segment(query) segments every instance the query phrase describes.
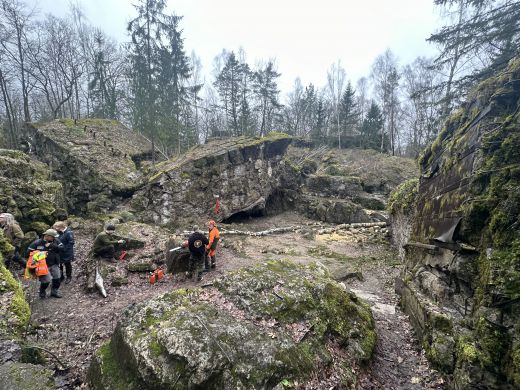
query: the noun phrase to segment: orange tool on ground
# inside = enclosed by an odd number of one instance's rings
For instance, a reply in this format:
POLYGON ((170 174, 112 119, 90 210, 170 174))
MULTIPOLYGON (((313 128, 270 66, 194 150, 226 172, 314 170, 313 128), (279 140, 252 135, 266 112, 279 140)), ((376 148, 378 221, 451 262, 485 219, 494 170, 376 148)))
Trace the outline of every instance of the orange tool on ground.
POLYGON ((159 268, 152 273, 149 280, 150 284, 154 284, 161 280, 165 275, 163 270, 159 268))

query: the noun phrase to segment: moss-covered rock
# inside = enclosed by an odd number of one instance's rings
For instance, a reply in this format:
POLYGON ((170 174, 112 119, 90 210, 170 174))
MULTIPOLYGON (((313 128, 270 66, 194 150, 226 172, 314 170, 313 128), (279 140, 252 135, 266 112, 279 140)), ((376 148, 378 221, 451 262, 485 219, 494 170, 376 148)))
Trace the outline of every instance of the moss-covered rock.
POLYGON ((148 221, 164 224, 178 224, 180 220, 196 220, 198 216, 214 217, 218 219, 226 219, 237 213, 253 214, 261 212, 266 208, 266 204, 270 196, 283 186, 281 176, 285 168, 282 158, 292 138, 280 133, 271 133, 263 138, 240 137, 229 139, 216 139, 204 145, 198 145, 191 149, 184 155, 156 165, 149 173, 147 186, 133 196, 132 206, 148 221), (214 215, 216 196, 220 197, 220 214, 214 215))
POLYGON ((7 338, 18 338, 26 327, 30 317, 30 309, 21 286, 19 282, 15 280, 12 274, 4 266, 2 257, 0 254, 0 339, 7 338))
POLYGON ((51 180, 49 168, 20 151, 0 149, 0 186, 2 190, 0 194, 0 209, 4 212, 8 212, 14 215, 24 231, 35 230, 39 232, 44 225, 52 225, 55 221, 55 212, 63 207, 65 203, 62 183, 51 180))
POLYGON ((149 141, 114 120, 85 118, 74 121, 63 119, 45 123, 35 123, 28 127, 35 139, 35 152, 39 159, 48 164, 50 173, 64 184, 64 191, 66 195, 67 209, 76 214, 103 212, 109 211, 123 199, 130 197, 142 184, 142 175, 139 168, 143 160, 151 159, 151 145, 149 141))
POLYGON ((471 94, 467 102, 449 118, 435 141, 425 151, 420 159, 421 175, 414 209, 406 206, 413 197, 415 185, 404 185, 402 191, 394 193, 390 210, 395 214, 402 214, 409 209, 413 218, 410 241, 405 260, 406 265, 402 277, 406 286, 401 289, 404 307, 415 317, 429 313, 431 304, 437 305, 450 319, 453 325, 451 333, 438 332, 427 326, 421 329, 429 358, 442 364, 438 357, 445 355, 444 350, 453 356, 453 363, 438 365, 454 375, 455 388, 459 389, 479 386, 489 388, 520 388, 517 352, 520 341, 519 322, 520 272, 520 115, 518 108, 520 97, 520 59, 510 63, 507 69, 480 84, 471 94), (422 275, 430 275, 427 284, 422 275))
POLYGON ((336 343, 347 351, 335 374, 337 386, 351 386, 355 376, 351 369, 370 358, 376 338, 372 316, 369 307, 328 278, 326 270, 315 265, 304 267, 288 262, 271 262, 252 268, 239 270, 223 277, 213 287, 203 290, 178 290, 128 308, 125 312, 109 343, 100 348, 91 364, 88 377, 93 389, 194 388, 221 389, 252 388, 272 388, 284 381, 297 381, 303 384, 312 374, 323 378, 327 367, 331 367, 333 360, 327 346, 330 341, 336 343))
POLYGON ((5 236, 3 230, 4 229, 0 230, 0 256, 4 256, 4 257, 10 254, 14 251, 14 247, 5 236))
POLYGON ((413 211, 418 192, 419 182, 418 178, 412 178, 402 183, 391 192, 388 203, 387 208, 391 215, 402 214, 407 214, 413 211))
POLYGON ((41 366, 23 363, 7 363, 9 364, 0 365, 0 389, 19 390, 47 390, 58 389, 53 378, 53 372, 50 370, 41 366))

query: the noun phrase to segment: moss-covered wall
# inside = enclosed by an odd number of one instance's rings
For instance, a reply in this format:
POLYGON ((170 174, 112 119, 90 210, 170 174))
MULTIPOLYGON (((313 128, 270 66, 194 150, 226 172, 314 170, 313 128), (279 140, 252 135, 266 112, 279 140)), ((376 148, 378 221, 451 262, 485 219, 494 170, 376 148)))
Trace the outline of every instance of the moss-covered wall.
POLYGON ((40 234, 55 222, 57 214, 63 211, 65 203, 62 183, 50 179, 51 174, 47 166, 20 151, 0 149, 0 212, 8 212, 14 215, 25 232, 33 230, 40 234))
MULTIPOLYGON (((428 355, 433 359, 442 350, 453 358, 453 364, 442 368, 454 374, 454 387, 461 389, 479 384, 491 388, 520 387, 519 344, 520 298, 520 59, 510 63, 506 70, 480 84, 469 97, 467 102, 449 118, 436 140, 423 154, 420 160, 421 174, 411 235, 411 241, 438 246, 439 250, 430 254, 426 248, 409 248, 407 255, 407 266, 403 273, 402 296, 414 296, 414 302, 428 302, 448 316, 452 329, 450 333, 433 331, 431 327, 426 327, 425 344, 428 355), (441 340, 452 339, 448 346, 441 340)), ((395 214, 404 209, 397 197, 405 198, 396 193, 391 208, 395 214)), ((406 309, 412 313, 420 310, 405 302, 406 309)), ((417 304, 423 310, 429 310, 425 304, 417 304)))
POLYGON ((129 197, 142 183, 142 175, 134 160, 138 159, 141 165, 141 160, 150 150, 150 143, 136 132, 130 130, 116 121, 110 120, 85 118, 78 120, 65 119, 44 123, 36 123, 29 126, 34 136, 34 150, 39 159, 48 164, 51 176, 63 183, 68 210, 76 214, 83 214, 91 212, 103 212, 109 210, 115 206, 114 200, 119 203, 122 198, 129 197))
POLYGON ((264 138, 241 137, 215 140, 203 145, 195 146, 184 155, 158 164, 148 172, 148 184, 134 195, 132 205, 141 215, 147 221, 163 224, 177 224, 189 221, 193 222, 204 216, 222 220, 240 212, 253 214, 264 210, 269 196, 282 186, 282 175, 285 167, 282 157, 291 141, 290 137, 281 133, 270 133, 264 138), (217 194, 219 196, 220 208, 218 215, 214 215, 217 194))

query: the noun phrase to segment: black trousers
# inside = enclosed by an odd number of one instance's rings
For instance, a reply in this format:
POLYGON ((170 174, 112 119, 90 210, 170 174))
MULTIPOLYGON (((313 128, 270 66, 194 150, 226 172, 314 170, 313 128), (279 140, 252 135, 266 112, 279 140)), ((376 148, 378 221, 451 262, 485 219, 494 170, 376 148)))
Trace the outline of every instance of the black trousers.
POLYGON ((115 249, 114 245, 109 245, 104 247, 103 247, 96 251, 95 254, 97 256, 110 259, 110 258, 114 258, 115 253, 115 249))
POLYGON ((64 277, 66 274, 66 276, 69 280, 72 276, 72 263, 71 261, 67 261, 67 262, 60 263, 61 278, 63 279, 64 277), (64 267, 65 269, 65 275, 64 274, 64 267))

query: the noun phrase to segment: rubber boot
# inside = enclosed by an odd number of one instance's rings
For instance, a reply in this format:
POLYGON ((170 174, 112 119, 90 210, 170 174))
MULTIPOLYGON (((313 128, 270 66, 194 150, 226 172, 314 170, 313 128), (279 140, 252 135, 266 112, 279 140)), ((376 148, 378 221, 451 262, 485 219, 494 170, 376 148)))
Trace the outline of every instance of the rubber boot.
POLYGON ((46 282, 48 283, 40 283, 40 288, 39 295, 41 299, 45 299, 46 297, 46 290, 50 283, 46 282))
POLYGON ((51 297, 60 298, 62 298, 62 296, 59 292, 58 290, 61 284, 60 279, 54 279, 52 280, 51 297))

